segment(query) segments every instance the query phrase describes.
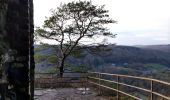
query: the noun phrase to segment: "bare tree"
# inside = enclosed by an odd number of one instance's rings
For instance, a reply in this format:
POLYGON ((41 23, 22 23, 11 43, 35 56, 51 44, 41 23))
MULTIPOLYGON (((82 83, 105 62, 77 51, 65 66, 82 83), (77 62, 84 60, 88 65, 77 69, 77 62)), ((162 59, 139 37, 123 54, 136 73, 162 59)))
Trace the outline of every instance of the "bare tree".
POLYGON ((65 60, 71 53, 79 44, 81 39, 91 39, 96 37, 97 36, 103 36, 114 37, 115 35, 109 32, 109 30, 104 26, 107 24, 112 23, 116 23, 116 21, 115 21, 110 18, 109 19, 108 10, 104 10, 104 5, 100 6, 98 6, 92 5, 92 3, 88 1, 79 1, 77 2, 71 2, 66 4, 62 4, 56 9, 54 10, 53 8, 51 17, 47 18, 44 22, 44 24, 42 28, 40 28, 40 27, 36 29, 36 32, 38 35, 39 36, 47 39, 54 40, 58 43, 56 44, 59 45, 57 49, 57 53, 59 51, 57 54, 58 59, 60 63, 59 65, 60 73, 61 78, 63 75, 64 68, 64 64, 65 60))

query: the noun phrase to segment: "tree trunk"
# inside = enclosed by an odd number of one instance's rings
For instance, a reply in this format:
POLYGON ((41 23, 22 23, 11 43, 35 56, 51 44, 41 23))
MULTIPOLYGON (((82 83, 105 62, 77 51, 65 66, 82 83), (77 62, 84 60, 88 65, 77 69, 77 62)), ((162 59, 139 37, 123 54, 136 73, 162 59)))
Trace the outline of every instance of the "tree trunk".
POLYGON ((63 77, 64 69, 64 63, 65 59, 62 59, 60 67, 60 77, 63 77))

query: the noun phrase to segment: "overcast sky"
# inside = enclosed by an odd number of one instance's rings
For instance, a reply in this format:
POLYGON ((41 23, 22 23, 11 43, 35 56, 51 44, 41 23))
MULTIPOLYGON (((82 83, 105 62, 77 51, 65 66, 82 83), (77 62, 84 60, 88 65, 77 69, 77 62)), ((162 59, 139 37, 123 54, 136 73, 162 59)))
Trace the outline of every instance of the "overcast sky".
MULTIPOLYGON (((115 43, 121 45, 144 45, 165 44, 170 44, 170 0, 91 0, 93 4, 98 5, 105 5, 105 9, 109 10, 109 13, 110 17, 118 22, 117 24, 113 24, 108 26, 110 28, 111 32, 118 34, 117 38, 108 40, 113 43, 115 43)), ((71 1, 73 0, 34 0, 34 14, 35 26, 40 26, 42 25, 44 20, 45 20, 45 16, 50 16, 50 10, 51 8, 55 8, 61 4, 59 3, 66 3, 71 1)), ((74 0, 77 1, 79 0, 74 0)))

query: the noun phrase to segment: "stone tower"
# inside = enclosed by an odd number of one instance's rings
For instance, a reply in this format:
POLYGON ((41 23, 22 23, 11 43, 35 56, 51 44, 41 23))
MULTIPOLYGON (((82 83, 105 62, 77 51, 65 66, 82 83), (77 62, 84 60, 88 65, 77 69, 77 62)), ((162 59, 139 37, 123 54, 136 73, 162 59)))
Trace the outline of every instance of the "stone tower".
POLYGON ((34 55, 33 48, 33 34, 34 30, 33 21, 33 0, 0 0, 1 4, 0 6, 3 4, 5 6, 1 12, 3 11, 3 13, 1 13, 0 24, 2 30, 0 34, 5 34, 3 38, 3 42, 4 40, 8 46, 8 50, 11 49, 9 50, 15 51, 14 58, 14 59, 9 65, 10 69, 8 71, 9 76, 8 79, 10 84, 13 85, 14 88, 13 88, 16 94, 17 98, 17 100, 29 100, 30 98, 33 100, 34 82, 34 62, 33 53, 34 55), (1 20, 3 17, 3 21, 1 20), (2 24, 3 22, 3 26, 2 24))

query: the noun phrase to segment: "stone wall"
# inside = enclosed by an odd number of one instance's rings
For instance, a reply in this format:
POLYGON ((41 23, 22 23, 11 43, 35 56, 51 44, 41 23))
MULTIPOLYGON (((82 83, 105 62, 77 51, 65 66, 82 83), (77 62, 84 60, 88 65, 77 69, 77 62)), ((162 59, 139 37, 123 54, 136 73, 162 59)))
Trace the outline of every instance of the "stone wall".
POLYGON ((1 56, 4 52, 7 44, 5 44, 4 38, 6 33, 5 28, 6 15, 7 7, 7 0, 0 0, 0 54, 1 56))
POLYGON ((33 53, 34 55, 33 48, 33 34, 34 30, 33 21, 33 1, 31 0, 0 0, 1 5, 0 6, 1 11, 0 12, 0 43, 2 41, 8 44, 8 50, 5 51, 8 51, 9 49, 16 52, 14 53, 16 54, 12 55, 14 58, 14 60, 6 65, 8 65, 8 71, 7 69, 8 76, 8 80, 11 85, 13 85, 15 94, 16 92, 17 100, 29 100, 30 96, 29 92, 29 78, 32 77, 31 81, 32 79, 33 81, 34 68, 34 64, 33 53), (29 73, 31 68, 32 72, 30 75, 29 73))
POLYGON ((29 75, 30 81, 30 96, 31 98, 29 99, 34 100, 34 80, 35 76, 34 78, 35 70, 34 72, 35 67, 34 54, 34 34, 33 36, 34 30, 34 22, 33 15, 34 17, 33 13, 34 9, 33 8, 33 0, 30 0, 29 4, 30 6, 30 10, 29 8, 30 14, 29 12, 30 16, 30 70, 29 68, 30 72, 30 77, 29 75))
POLYGON ((7 48, 7 42, 6 44, 4 38, 6 33, 5 28, 6 15, 7 7, 7 0, 0 0, 0 78, 2 78, 2 74, 4 71, 3 72, 2 61, 2 56, 6 50, 7 48))

